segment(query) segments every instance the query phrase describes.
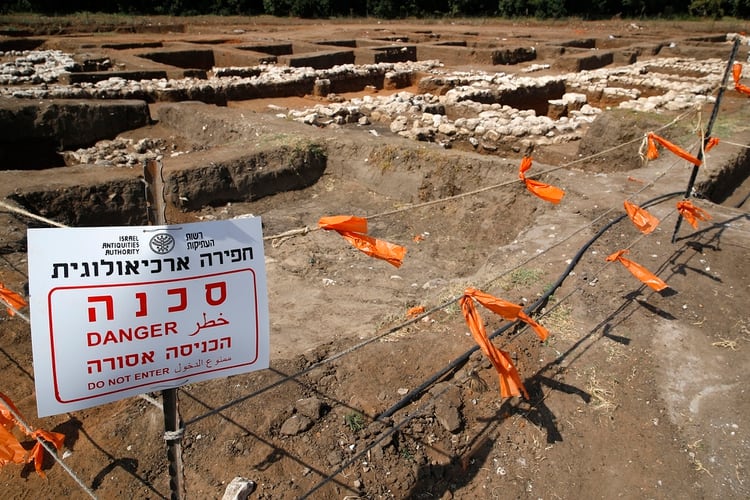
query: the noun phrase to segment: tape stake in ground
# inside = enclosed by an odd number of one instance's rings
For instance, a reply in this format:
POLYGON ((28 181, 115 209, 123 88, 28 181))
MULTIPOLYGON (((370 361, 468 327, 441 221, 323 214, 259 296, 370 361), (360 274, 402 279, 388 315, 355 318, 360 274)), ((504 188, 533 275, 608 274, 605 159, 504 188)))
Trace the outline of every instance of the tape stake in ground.
POLYGON ((519 170, 519 178, 525 183, 528 190, 539 198, 557 205, 562 199, 565 193, 562 189, 534 180, 525 178, 525 172, 529 170, 532 164, 532 157, 523 157, 519 170))
POLYGON ((744 85, 740 83, 740 79, 742 72, 742 64, 735 62, 732 69, 733 76, 735 88, 738 92, 748 95, 750 95, 750 87, 744 85))
POLYGON ((11 306, 7 308, 8 314, 13 317, 18 309, 19 310, 27 305, 27 302, 18 294, 10 290, 6 289, 2 283, 0 283, 0 297, 3 301, 11 306))
POLYGON ((44 448, 38 439, 42 439, 50 443, 58 450, 62 448, 65 438, 64 434, 38 429, 30 433, 28 428, 17 421, 15 415, 22 419, 18 410, 8 397, 0 393, 0 431, 0 467, 12 463, 29 463, 34 462, 35 470, 43 479, 47 476, 42 469, 44 458, 44 448), (37 442, 30 452, 26 451, 11 431, 17 426, 23 433, 37 442))
POLYGON ((611 262, 618 261, 632 274, 643 283, 657 291, 661 291, 669 287, 666 283, 641 265, 622 256, 630 251, 623 249, 608 256, 605 260, 611 262))
POLYGON ((656 143, 658 143, 676 155, 692 163, 696 166, 700 166, 702 162, 697 158, 676 145, 650 131, 647 135, 648 147, 646 156, 650 161, 658 158, 659 154, 656 143))
POLYGON ((629 217, 635 226, 644 234, 649 234, 657 227, 660 221, 654 216, 646 210, 626 200, 624 202, 624 207, 629 217))
POLYGON ((677 202, 677 208, 680 214, 694 229, 698 229, 698 220, 706 221, 712 218, 705 210, 695 206, 688 200, 683 201, 677 202))
POLYGON ((406 248, 389 242, 371 237, 366 234, 367 230, 367 220, 361 217, 349 216, 331 216, 321 218, 318 223, 319 227, 326 230, 333 230, 337 232, 359 250, 370 256, 384 260, 388 262, 396 267, 400 267, 407 250, 406 248))
POLYGON ((487 336, 485 326, 470 295, 463 295, 460 300, 460 305, 464 316, 473 338, 487 357, 488 357, 498 373, 501 397, 506 398, 523 394, 528 400, 528 394, 521 380, 517 370, 513 364, 508 354, 495 346, 491 342, 487 336))

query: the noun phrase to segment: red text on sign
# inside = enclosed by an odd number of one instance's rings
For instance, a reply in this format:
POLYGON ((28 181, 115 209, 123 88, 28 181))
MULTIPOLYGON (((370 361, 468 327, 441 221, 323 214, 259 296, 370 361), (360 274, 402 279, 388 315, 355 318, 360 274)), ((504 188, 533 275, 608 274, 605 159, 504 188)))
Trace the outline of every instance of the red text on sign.
POLYGON ((104 333, 93 331, 87 333, 87 345, 91 347, 135 340, 145 340, 151 338, 160 337, 172 334, 177 335, 177 322, 167 322, 148 325, 143 325, 135 327, 123 328, 116 330, 108 330, 104 333))

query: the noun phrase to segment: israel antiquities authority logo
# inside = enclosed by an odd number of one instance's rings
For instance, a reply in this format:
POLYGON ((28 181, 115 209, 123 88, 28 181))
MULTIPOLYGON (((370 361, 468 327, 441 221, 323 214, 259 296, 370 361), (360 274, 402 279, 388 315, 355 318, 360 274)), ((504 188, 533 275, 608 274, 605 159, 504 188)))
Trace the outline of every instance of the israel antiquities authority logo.
POLYGON ((152 237, 149 243, 151 250, 158 254, 166 254, 173 250, 175 246, 175 241, 174 237, 167 233, 159 233, 152 237))

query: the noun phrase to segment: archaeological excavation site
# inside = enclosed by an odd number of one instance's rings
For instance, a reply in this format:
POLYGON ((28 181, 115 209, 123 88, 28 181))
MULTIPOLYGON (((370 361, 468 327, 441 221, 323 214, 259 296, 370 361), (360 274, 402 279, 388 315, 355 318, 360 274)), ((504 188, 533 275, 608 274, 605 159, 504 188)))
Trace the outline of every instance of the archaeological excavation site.
MULTIPOLYGON (((750 153, 750 44, 745 23, 614 19, 606 21, 448 21, 306 20, 273 18, 129 18, 117 24, 32 22, 6 16, 0 26, 0 296, 9 308, 0 317, 1 424, 15 448, 0 434, 0 478, 7 498, 443 499, 460 498, 747 498, 750 494, 750 398, 743 382, 750 374, 750 153), (263 237, 254 255, 267 283, 268 368, 178 385, 179 428, 165 428, 166 400, 156 386, 117 400, 47 416, 38 410, 40 388, 40 367, 58 360, 38 359, 31 260, 33 231, 158 225, 156 210, 168 226, 259 219, 263 237), (181 460, 175 472, 173 444, 179 443, 181 460), (348 215, 346 227, 330 223, 348 215)), ((76 343, 84 333, 58 331, 58 341, 76 343)), ((135 239, 120 238, 121 246, 144 254, 135 239)), ((234 323, 236 343, 253 325, 234 323)), ((71 252, 52 245, 35 252, 71 252)), ((165 325, 163 335, 186 336, 165 325)))

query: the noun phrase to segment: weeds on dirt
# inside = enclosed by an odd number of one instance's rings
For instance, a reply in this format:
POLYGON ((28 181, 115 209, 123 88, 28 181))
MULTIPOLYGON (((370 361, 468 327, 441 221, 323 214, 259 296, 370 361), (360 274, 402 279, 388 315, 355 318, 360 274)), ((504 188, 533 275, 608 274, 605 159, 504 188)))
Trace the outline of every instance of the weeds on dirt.
POLYGON ((731 339, 720 337, 720 340, 712 343, 712 346, 722 348, 729 349, 733 351, 739 350, 740 346, 740 341, 750 342, 750 328, 746 320, 742 319, 736 322, 732 329, 733 331, 737 331, 741 336, 731 339))
POLYGON ((401 458, 407 461, 412 462, 414 461, 414 456, 410 450, 406 447, 402 447, 400 450, 399 454, 401 458))
POLYGON ((712 344, 713 347, 727 348, 733 351, 737 351, 739 349, 737 340, 731 340, 722 338, 720 341, 714 342, 712 344))
POLYGON ((711 477, 713 477, 709 470, 705 468, 701 461, 697 457, 696 451, 701 448, 701 443, 702 439, 700 439, 691 444, 687 445, 688 455, 696 471, 700 472, 704 472, 711 477))
POLYGON ((608 412, 614 411, 617 407, 617 404, 613 401, 615 396, 614 392, 612 389, 604 387, 597 378, 595 369, 592 368, 589 374, 587 390, 592 398, 592 409, 608 412))
POLYGON ((352 412, 344 415, 344 421, 345 425, 349 428, 349 430, 355 433, 361 431, 366 427, 364 417, 361 413, 357 412, 352 412))
POLYGON ((542 324, 552 333, 555 340, 570 342, 577 340, 577 332, 574 326, 574 322, 571 315, 572 311, 571 307, 559 304, 544 314, 542 324))

